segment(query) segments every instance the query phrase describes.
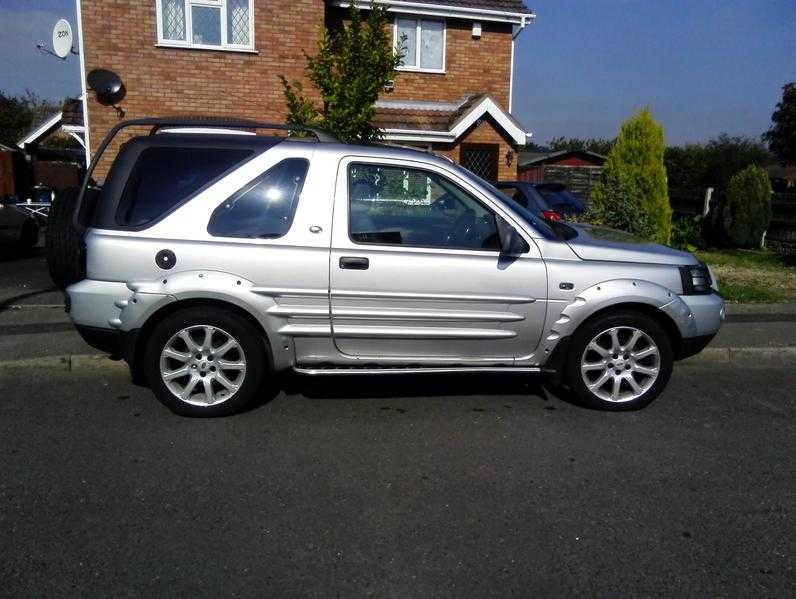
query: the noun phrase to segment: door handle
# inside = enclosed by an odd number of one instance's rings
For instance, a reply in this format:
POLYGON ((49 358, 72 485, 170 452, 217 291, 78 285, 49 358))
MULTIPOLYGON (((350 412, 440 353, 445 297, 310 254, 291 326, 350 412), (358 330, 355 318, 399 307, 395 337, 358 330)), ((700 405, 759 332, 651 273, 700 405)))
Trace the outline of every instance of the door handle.
POLYGON ((369 267, 369 259, 364 257, 341 257, 339 261, 339 265, 341 269, 363 270, 367 270, 369 267))

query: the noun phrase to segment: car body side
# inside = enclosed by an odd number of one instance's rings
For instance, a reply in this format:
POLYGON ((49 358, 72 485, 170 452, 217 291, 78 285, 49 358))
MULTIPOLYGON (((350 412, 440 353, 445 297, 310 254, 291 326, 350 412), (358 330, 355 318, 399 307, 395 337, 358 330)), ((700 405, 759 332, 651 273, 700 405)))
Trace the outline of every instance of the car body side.
POLYGON ((666 263, 581 258, 567 241, 548 238, 528 224, 508 203, 500 202, 475 179, 465 177, 447 160, 414 150, 286 140, 261 152, 143 230, 90 229, 86 232, 87 278, 68 288, 72 319, 89 343, 126 357, 134 368, 146 330, 165 315, 182 306, 204 302, 225 305, 247 316, 260 330, 276 370, 322 366, 371 367, 408 365, 555 368, 555 359, 577 327, 598 313, 623 306, 649 312, 664 325, 676 347, 691 339, 699 349, 718 330, 724 307, 719 295, 684 296, 678 265, 698 264, 690 254, 678 253, 666 263), (528 245, 528 253, 509 256, 494 252, 433 248, 361 246, 348 237, 347 166, 354 161, 420 168, 452 180, 513 227, 528 245), (221 202, 285 158, 305 158, 310 164, 292 224, 285 236, 275 239, 238 239, 215 237, 208 233, 208 220, 221 202), (367 255, 375 266, 365 279, 337 271, 339 257, 367 255), (155 261, 156 254, 164 249, 175 253, 176 265, 164 270, 155 261), (415 265, 405 271, 414 289, 399 280, 407 264, 415 265))

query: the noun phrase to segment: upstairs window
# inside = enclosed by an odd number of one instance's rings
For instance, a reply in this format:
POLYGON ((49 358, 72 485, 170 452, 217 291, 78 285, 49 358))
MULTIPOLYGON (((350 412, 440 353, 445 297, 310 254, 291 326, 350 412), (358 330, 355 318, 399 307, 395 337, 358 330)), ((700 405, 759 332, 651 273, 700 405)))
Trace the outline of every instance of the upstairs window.
POLYGON ((395 48, 403 48, 404 56, 400 70, 443 73, 445 69, 445 54, 446 32, 445 22, 440 20, 433 20, 406 18, 397 18, 394 27, 395 48))
POLYGON ((159 45, 208 49, 254 50, 252 0, 156 0, 158 39, 159 45))

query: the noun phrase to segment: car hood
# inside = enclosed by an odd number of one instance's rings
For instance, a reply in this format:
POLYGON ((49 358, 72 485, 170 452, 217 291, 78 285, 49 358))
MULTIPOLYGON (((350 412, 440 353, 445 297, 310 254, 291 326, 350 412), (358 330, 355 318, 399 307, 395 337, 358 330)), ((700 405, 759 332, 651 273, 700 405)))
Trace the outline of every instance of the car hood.
POLYGON ((629 262, 656 264, 681 265, 698 264, 698 260, 690 253, 674 249, 660 244, 652 243, 624 232, 612 229, 582 224, 573 225, 566 223, 578 232, 577 236, 567 240, 570 247, 582 260, 629 262))

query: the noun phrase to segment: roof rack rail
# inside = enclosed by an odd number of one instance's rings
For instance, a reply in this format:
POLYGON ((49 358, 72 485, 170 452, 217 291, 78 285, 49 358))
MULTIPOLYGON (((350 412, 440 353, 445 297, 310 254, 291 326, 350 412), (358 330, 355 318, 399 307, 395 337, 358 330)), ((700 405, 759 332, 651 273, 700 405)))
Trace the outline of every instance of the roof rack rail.
POLYGON ((127 126, 134 125, 146 126, 153 125, 150 134, 154 134, 165 128, 178 127, 194 127, 198 128, 205 127, 211 128, 216 127, 223 127, 235 129, 268 129, 292 132, 302 132, 311 134, 321 143, 339 143, 339 140, 332 135, 318 128, 290 124, 261 122, 247 119, 233 119, 221 117, 189 116, 187 117, 160 117, 148 118, 126 121, 127 126))
POLYGON ((99 145, 86 171, 76 203, 73 215, 73 222, 76 229, 82 233, 85 229, 80 220, 81 209, 84 197, 92 175, 104 152, 119 132, 123 129, 136 126, 151 127, 149 135, 155 135, 159 130, 175 127, 209 128, 254 129, 268 129, 292 132, 302 132, 312 134, 320 143, 340 143, 338 139, 321 129, 289 124, 260 122, 252 120, 205 116, 177 116, 173 117, 153 117, 127 120, 119 122, 110 129, 99 145))

